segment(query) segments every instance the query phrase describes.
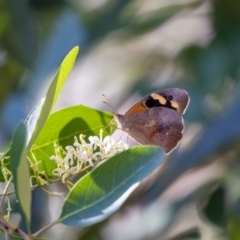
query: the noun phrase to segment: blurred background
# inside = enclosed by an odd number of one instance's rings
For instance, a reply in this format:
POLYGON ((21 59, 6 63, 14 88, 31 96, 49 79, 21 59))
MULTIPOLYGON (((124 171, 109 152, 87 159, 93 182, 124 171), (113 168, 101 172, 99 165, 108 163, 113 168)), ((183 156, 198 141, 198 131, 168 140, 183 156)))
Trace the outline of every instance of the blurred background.
MULTIPOLYGON (((119 211, 103 222, 83 229, 71 228, 59 225, 51 229, 46 234, 47 239, 126 240, 140 240, 221 239, 240 239, 240 167, 239 163, 240 143, 240 2, 236 0, 110 0, 0 0, 0 117, 0 145, 3 150, 11 137, 14 128, 19 121, 25 118, 30 110, 45 94, 48 86, 64 57, 74 46, 79 45, 81 49, 75 67, 60 96, 56 109, 78 104, 82 104, 106 111, 113 111, 103 104, 102 94, 106 95, 119 112, 123 113, 143 96, 161 88, 175 87, 184 88, 189 94, 191 101, 184 117, 185 123, 185 132, 179 147, 170 154, 163 165, 135 191, 119 211)), ((33 232, 58 217, 62 200, 48 197, 40 191, 36 190, 33 197, 33 232)))

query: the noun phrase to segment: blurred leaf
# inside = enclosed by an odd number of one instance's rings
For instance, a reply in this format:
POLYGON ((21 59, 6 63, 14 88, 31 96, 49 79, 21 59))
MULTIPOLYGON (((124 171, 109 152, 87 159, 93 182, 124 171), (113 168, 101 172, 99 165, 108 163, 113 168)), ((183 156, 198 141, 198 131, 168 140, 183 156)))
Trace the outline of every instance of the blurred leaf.
POLYGON ((36 127, 35 127, 30 140, 28 144, 28 148, 29 150, 32 146, 38 135, 42 129, 53 107, 56 102, 58 96, 66 80, 72 69, 76 59, 79 49, 78 47, 74 47, 65 58, 62 63, 58 71, 47 92, 45 101, 43 105, 38 119, 35 119, 36 123, 36 127))
POLYGON ((18 63, 11 58, 9 58, 4 61, 2 60, 0 68, 0 73, 1 79, 3 79, 4 84, 1 85, 0 92, 0 107, 1 109, 4 105, 5 100, 7 99, 15 87, 19 79, 19 77, 22 73, 23 69, 18 63))
POLYGON ((211 195, 206 206, 204 207, 203 211, 208 219, 213 223, 222 227, 226 224, 225 220, 225 190, 223 186, 221 184, 211 195))
POLYGON ((27 1, 21 0, 4 0, 5 10, 5 18, 6 16, 4 31, 2 31, 1 36, 2 42, 7 49, 20 63, 25 65, 30 68, 32 68, 36 58, 37 52, 37 41, 35 33, 36 29, 32 19, 30 10, 27 4, 27 1))
POLYGON ((142 15, 140 14, 136 16, 134 13, 136 11, 128 9, 130 8, 129 6, 126 10, 128 11, 124 11, 121 17, 121 21, 122 25, 126 25, 127 29, 128 29, 128 33, 135 36, 139 34, 144 34, 149 31, 151 31, 155 28, 160 27, 161 24, 163 24, 171 18, 176 16, 179 12, 184 10, 188 7, 189 8, 193 8, 198 6, 203 2, 198 0, 199 1, 194 1, 190 3, 182 4, 169 5, 169 6, 158 8, 143 14, 142 15))
POLYGON ((25 125, 22 121, 19 125, 14 133, 13 140, 10 152, 10 168, 13 176, 13 180, 18 201, 22 218, 29 232, 30 231, 31 211, 31 195, 30 182, 30 178, 29 163, 28 165, 26 146, 27 130, 25 125))
POLYGON ((187 231, 182 232, 176 236, 175 236, 172 238, 166 240, 189 240, 198 239, 200 240, 201 238, 201 236, 200 231, 198 227, 194 227, 194 228, 186 230, 187 231))
MULTIPOLYGON (((11 238, 11 239, 16 240, 25 240, 23 238, 12 234, 9 234, 11 238)), ((34 238, 34 240, 48 240, 45 238, 34 238)))
POLYGON ((163 150, 157 147, 149 146, 138 146, 121 153, 111 158, 104 162, 94 170, 83 177, 77 182, 71 190, 65 201, 59 221, 70 226, 85 226, 94 224, 106 218, 118 209, 132 191, 138 184, 142 180, 150 174, 158 167, 159 167, 165 156, 165 154, 163 150))
POLYGON ((88 43, 91 41, 96 42, 96 39, 101 39, 103 38, 112 31, 119 27, 119 16, 120 14, 129 2, 128 0, 123 0, 119 1, 109 2, 111 4, 106 4, 107 8, 103 11, 100 11, 96 13, 95 11, 90 11, 87 15, 87 19, 85 15, 85 21, 88 22, 89 28, 89 36, 88 43))
POLYGON ((240 99, 236 98, 225 112, 220 116, 215 119, 217 120, 199 134, 188 150, 183 152, 179 154, 175 157, 171 158, 166 162, 165 169, 161 173, 153 186, 146 191, 142 197, 144 201, 152 201, 160 196, 159 195, 184 173, 191 169, 207 164, 213 155, 215 155, 220 152, 226 151, 233 143, 237 143, 240 139, 240 125, 238 119, 240 119, 240 99))
MULTIPOLYGON (((32 73, 28 76, 25 82, 27 90, 27 96, 31 99, 35 99, 36 94, 38 95, 40 89, 42 89, 43 85, 48 84, 48 80, 50 75, 59 67, 61 63, 64 58, 74 46, 80 45, 83 46, 86 40, 86 36, 85 27, 79 20, 79 16, 75 9, 69 9, 66 2, 61 4, 60 1, 52 9, 48 8, 43 11, 38 11, 38 19, 41 24, 41 35, 44 36, 44 43, 41 48, 39 55, 32 73)), ((48 5, 51 5, 48 0, 48 5)))
POLYGON ((227 219, 228 221, 228 228, 229 238, 227 239, 234 240, 239 240, 240 232, 240 227, 239 229, 240 222, 240 218, 238 217, 234 217, 227 219))
MULTIPOLYGON (((33 146, 31 151, 37 159, 41 160, 45 170, 46 170, 48 175, 52 177, 52 170, 57 166, 54 162, 50 160, 50 156, 55 155, 54 142, 60 145, 64 148, 69 145, 73 145, 74 141, 74 136, 78 137, 80 134, 84 134, 87 137, 95 135, 99 135, 99 132, 101 128, 103 129, 113 118, 112 114, 100 111, 80 105, 63 109, 51 114, 39 135, 33 146)), ((105 127, 104 131, 104 135, 110 135, 110 129, 105 127)))
POLYGON ((240 22, 240 17, 239 12, 240 2, 237 0, 230 0, 226 2, 227 1, 221 0, 213 0, 212 2, 213 12, 214 10, 213 19, 214 28, 219 38, 225 39, 231 37, 233 40, 235 36, 236 38, 236 33, 240 30, 239 26, 240 22))
POLYGON ((211 92, 215 90, 216 93, 218 89, 219 90, 222 89, 225 80, 226 74, 229 74, 229 70, 231 63, 231 55, 229 55, 227 48, 223 46, 224 45, 220 42, 215 41, 205 49, 202 49, 201 54, 199 55, 197 60, 195 64, 196 64, 197 69, 196 70, 196 75, 198 76, 200 84, 208 91, 211 92))

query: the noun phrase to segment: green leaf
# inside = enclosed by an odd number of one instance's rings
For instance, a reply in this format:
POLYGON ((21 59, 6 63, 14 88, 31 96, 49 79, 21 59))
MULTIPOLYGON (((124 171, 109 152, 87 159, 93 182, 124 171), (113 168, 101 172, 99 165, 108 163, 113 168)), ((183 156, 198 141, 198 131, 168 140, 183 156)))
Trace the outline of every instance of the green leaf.
POLYGON ((45 98, 42 98, 32 110, 31 110, 26 119, 25 122, 27 129, 27 144, 31 138, 32 134, 34 130, 38 119, 41 112, 41 110, 45 101, 45 98))
POLYGON ((86 226, 94 224, 104 219, 117 210, 142 179, 146 178, 150 174, 158 167, 159 167, 165 156, 165 152, 160 148, 152 146, 137 146, 121 153, 107 160, 91 172, 87 174, 78 181, 71 190, 65 201, 59 221, 67 225, 74 226, 86 226))
POLYGON ((31 198, 30 179, 30 175, 29 166, 27 158, 26 142, 27 134, 27 130, 25 125, 22 121, 15 131, 10 152, 10 168, 12 172, 14 185, 15 186, 16 196, 18 200, 19 205, 22 218, 29 232, 30 229, 31 211, 31 198))
MULTIPOLYGON (((27 153, 31 149, 32 145, 38 136, 46 122, 60 92, 60 91, 64 84, 66 79, 71 71, 75 61, 79 48, 75 46, 65 58, 60 67, 56 75, 49 88, 47 93, 46 98, 42 98, 39 102, 31 111, 27 117, 25 122, 27 129, 27 153)), ((0 181, 2 182, 5 180, 0 172, 0 181)), ((3 155, 7 156, 9 151, 9 150, 3 155)))
MULTIPOLYGON (((113 115, 109 113, 99 111, 85 106, 80 105, 62 109, 60 110, 50 115, 50 116, 38 137, 31 151, 35 155, 36 159, 41 160, 45 170, 48 176, 52 176, 52 170, 57 167, 54 162, 50 160, 50 157, 55 154, 54 149, 54 143, 58 144, 64 148, 69 145, 73 145, 74 141, 74 136, 78 137, 81 133, 82 134, 86 135, 86 138, 93 135, 98 135, 101 128, 106 127, 113 117, 113 115)), ((111 129, 105 128, 104 131, 104 135, 109 135, 111 129)))
POLYGON ((38 135, 42 129, 52 109, 65 82, 74 65, 79 49, 78 47, 74 47, 70 52, 65 58, 62 63, 56 75, 49 88, 39 116, 35 121, 36 121, 36 125, 32 133, 30 140, 28 144, 28 148, 29 150, 32 146, 38 135))

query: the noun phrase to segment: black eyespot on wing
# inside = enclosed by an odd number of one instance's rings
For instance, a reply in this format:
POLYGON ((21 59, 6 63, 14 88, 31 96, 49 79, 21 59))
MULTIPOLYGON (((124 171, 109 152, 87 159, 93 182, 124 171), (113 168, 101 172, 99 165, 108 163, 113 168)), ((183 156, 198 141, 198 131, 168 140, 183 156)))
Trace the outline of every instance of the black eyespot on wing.
POLYGON ((162 104, 158 101, 160 100, 154 99, 151 97, 150 97, 146 100, 144 104, 147 108, 161 107, 165 107, 175 110, 177 109, 175 108, 171 105, 171 101, 173 98, 173 96, 169 95, 171 96, 168 96, 166 100, 167 100, 165 104, 162 104))
POLYGON ((161 106, 158 100, 153 99, 151 96, 150 98, 146 100, 145 104, 147 108, 150 108, 157 107, 161 106))

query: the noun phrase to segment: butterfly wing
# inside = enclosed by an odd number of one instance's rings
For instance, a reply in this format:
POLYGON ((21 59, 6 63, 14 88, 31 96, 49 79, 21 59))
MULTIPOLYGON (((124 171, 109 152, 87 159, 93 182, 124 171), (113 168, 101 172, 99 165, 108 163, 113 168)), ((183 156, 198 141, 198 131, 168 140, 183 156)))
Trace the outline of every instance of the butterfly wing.
POLYGON ((146 110, 150 108, 160 107, 164 107, 172 109, 180 113, 181 114, 183 114, 188 105, 189 101, 189 97, 186 91, 182 89, 176 88, 168 88, 170 89, 166 89, 160 90, 148 95, 138 102, 132 107, 127 111, 125 115, 129 115, 138 112, 146 110))
POLYGON ((178 143, 182 137, 182 133, 184 128, 183 124, 183 120, 180 114, 176 111, 172 109, 164 107, 154 107, 156 108, 151 108, 144 111, 140 111, 129 115, 116 115, 115 117, 117 121, 120 128, 127 133, 134 139, 139 143, 145 145, 156 145, 162 147, 167 153, 176 147, 178 143))

